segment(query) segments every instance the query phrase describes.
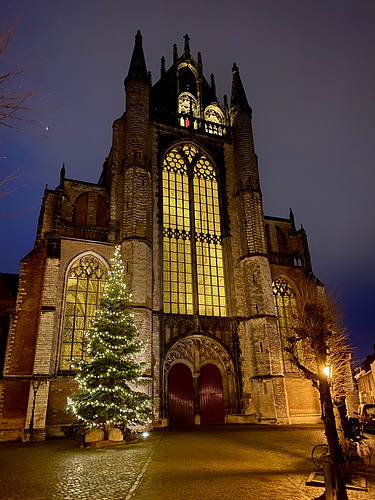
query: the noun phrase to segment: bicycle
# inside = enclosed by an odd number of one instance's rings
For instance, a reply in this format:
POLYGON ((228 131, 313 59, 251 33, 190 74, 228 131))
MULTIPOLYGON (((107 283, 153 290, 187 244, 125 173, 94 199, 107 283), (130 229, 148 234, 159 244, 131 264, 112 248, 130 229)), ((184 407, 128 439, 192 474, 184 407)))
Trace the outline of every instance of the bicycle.
MULTIPOLYGON (((342 460, 348 464, 352 468, 359 471, 364 471, 370 466, 371 462, 371 454, 369 453, 362 456, 358 454, 357 447, 359 442, 353 441, 349 441, 349 450, 348 454, 343 454, 342 460)), ((324 457, 328 454, 328 444, 318 444, 313 448, 311 456, 313 462, 319 469, 323 468, 324 457)))

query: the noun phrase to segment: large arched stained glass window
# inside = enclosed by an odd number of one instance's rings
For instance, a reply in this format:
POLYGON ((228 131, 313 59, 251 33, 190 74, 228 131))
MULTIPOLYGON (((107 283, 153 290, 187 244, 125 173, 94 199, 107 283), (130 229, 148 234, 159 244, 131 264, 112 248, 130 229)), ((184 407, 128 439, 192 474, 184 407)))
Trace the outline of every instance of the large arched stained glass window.
MULTIPOLYGON (((290 356, 285 349, 287 345, 287 339, 293 335, 293 323, 297 313, 296 294, 294 290, 284 278, 278 277, 273 282, 273 289, 276 312, 278 320, 278 330, 280 335, 284 360, 284 367, 286 372, 298 371, 291 361, 290 356)), ((297 355, 300 360, 302 360, 302 347, 299 342, 297 349, 297 355)))
POLYGON ((60 370, 71 370, 71 366, 70 361, 72 358, 79 359, 85 358, 84 336, 85 332, 89 329, 99 303, 103 288, 106 272, 105 267, 93 256, 87 255, 80 258, 70 269, 67 279, 67 286, 65 307, 64 324, 61 349, 60 362, 60 370))
POLYGON ((163 259, 164 275, 164 312, 176 314, 193 314, 197 312, 202 315, 215 316, 226 316, 226 306, 219 207, 218 188, 215 170, 209 159, 191 144, 172 149, 167 155, 163 163, 163 207, 164 255, 163 259))

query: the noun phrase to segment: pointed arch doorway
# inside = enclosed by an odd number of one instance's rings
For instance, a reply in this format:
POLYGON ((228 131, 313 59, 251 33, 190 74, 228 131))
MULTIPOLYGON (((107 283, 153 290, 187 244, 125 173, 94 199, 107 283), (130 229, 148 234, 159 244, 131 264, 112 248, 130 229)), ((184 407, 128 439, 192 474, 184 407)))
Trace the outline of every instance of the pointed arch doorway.
POLYGON ((208 363, 201 368, 201 373, 199 379, 200 416, 202 425, 216 424, 220 424, 224 423, 224 413, 223 390, 222 376, 218 367, 214 364, 208 363))
POLYGON ((169 424, 172 426, 181 426, 194 425, 194 406, 193 383, 192 373, 189 367, 183 363, 178 363, 173 365, 168 374, 168 398, 169 424))

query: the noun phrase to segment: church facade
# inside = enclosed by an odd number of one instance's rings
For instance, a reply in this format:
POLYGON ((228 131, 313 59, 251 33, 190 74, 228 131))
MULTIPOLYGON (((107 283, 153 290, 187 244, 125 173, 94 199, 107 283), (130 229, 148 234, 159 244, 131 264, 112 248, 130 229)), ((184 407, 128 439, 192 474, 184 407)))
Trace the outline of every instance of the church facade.
POLYGON ((144 359, 150 363, 144 377, 151 380, 148 390, 154 401, 154 426, 229 423, 307 423, 321 420, 317 393, 292 365, 284 349, 298 301, 298 283, 303 276, 313 276, 305 231, 296 229, 292 211, 287 218, 264 217, 257 159, 254 148, 252 129, 252 114, 237 68, 234 64, 230 105, 217 99, 213 74, 209 83, 204 77, 200 52, 196 61, 190 53, 189 37, 185 36, 183 53, 179 58, 176 45, 173 49, 173 64, 168 70, 162 57, 160 78, 153 86, 146 67, 141 35, 138 31, 128 74, 125 80, 126 111, 113 125, 113 143, 97 184, 82 182, 67 177, 63 166, 57 189, 45 189, 34 248, 22 261, 16 309, 10 326, 0 388, 0 440, 24 439, 25 432, 32 430, 36 439, 44 439, 46 435, 60 435, 73 419, 64 412, 67 397, 77 390, 70 359, 85 357, 84 340, 99 301, 103 283, 115 245, 121 245, 127 285, 132 295, 135 316, 147 345, 144 359))

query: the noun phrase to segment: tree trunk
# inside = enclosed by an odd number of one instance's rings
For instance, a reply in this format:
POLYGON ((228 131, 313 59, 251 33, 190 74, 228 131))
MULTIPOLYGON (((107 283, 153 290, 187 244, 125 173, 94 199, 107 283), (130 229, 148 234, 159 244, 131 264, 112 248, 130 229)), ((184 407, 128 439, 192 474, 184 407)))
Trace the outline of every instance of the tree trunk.
POLYGON ((342 452, 338 436, 335 419, 333 406, 328 380, 323 376, 320 381, 320 391, 323 417, 329 452, 332 458, 334 469, 336 473, 338 487, 337 498, 339 500, 348 500, 345 483, 345 477, 341 465, 342 452))

